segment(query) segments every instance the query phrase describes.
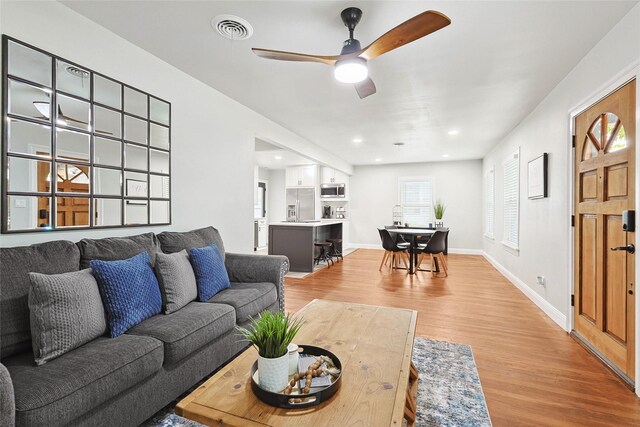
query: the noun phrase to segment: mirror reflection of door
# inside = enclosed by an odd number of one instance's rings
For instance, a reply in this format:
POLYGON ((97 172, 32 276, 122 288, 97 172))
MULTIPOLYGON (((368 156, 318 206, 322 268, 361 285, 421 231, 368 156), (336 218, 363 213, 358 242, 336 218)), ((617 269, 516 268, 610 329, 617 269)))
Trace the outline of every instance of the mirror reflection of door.
MULTIPOLYGON (((63 163, 56 163, 56 193, 72 193, 89 194, 89 179, 88 166, 63 163)), ((57 226, 89 226, 89 199, 82 197, 56 197, 57 226)), ((38 166, 37 179, 39 192, 50 192, 53 179, 49 163, 40 162, 38 166)), ((38 205, 38 227, 49 227, 48 221, 50 208, 48 198, 39 198, 38 205)), ((66 160, 75 160, 86 161, 86 159, 70 158, 66 160)))

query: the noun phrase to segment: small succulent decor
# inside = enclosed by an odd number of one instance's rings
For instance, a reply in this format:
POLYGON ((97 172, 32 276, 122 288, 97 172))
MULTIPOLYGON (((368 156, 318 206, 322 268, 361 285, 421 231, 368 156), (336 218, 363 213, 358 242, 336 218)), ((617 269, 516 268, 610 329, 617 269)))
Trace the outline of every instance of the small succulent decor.
POLYGON ((439 200, 434 205, 434 210, 435 218, 438 220, 442 220, 444 214, 446 210, 446 206, 439 200))
POLYGON ((250 317, 250 325, 246 328, 237 326, 236 328, 240 335, 256 347, 261 357, 266 358, 278 358, 283 356, 288 353, 287 348, 292 341, 302 325, 302 319, 294 318, 281 312, 274 313, 265 309, 257 318, 250 317))

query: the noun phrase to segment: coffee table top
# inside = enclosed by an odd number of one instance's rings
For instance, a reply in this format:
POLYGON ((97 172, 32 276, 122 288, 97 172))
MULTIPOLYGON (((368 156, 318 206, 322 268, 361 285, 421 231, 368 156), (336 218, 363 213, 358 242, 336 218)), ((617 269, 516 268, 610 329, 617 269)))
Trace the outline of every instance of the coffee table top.
POLYGON ((251 389, 250 369, 257 358, 257 351, 252 347, 243 352, 177 405, 176 412, 184 417, 209 425, 258 426, 345 425, 381 425, 402 426, 417 315, 416 311, 410 310, 322 300, 314 300, 297 313, 306 321, 294 341, 303 348, 305 344, 326 348, 338 356, 343 364, 342 385, 332 398, 317 406, 304 409, 292 410, 273 407, 259 400, 251 389))

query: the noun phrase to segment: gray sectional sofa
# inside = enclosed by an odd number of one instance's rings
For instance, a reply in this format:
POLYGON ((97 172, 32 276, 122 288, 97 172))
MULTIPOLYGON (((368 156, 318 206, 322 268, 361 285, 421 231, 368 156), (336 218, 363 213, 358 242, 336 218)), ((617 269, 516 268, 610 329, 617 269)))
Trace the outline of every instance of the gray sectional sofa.
POLYGON ((131 237, 90 240, 86 239, 79 242, 55 241, 24 247, 0 248, 0 425, 56 426, 61 425, 119 426, 138 425, 175 399, 203 378, 224 364, 247 346, 235 333, 235 325, 245 325, 250 317, 265 309, 284 310, 284 276, 288 270, 287 257, 249 255, 226 253, 218 231, 211 227, 183 233, 169 232, 157 234, 149 233, 131 237), (207 245, 216 242, 224 259, 231 282, 231 287, 218 293, 207 302, 193 302, 174 313, 157 315, 142 322, 117 338, 100 337, 41 366, 35 366, 32 348, 27 300, 29 289, 29 272, 52 274, 74 271, 86 267, 91 259, 113 260, 129 258, 143 251, 149 252, 153 261, 158 251, 169 253, 207 245))

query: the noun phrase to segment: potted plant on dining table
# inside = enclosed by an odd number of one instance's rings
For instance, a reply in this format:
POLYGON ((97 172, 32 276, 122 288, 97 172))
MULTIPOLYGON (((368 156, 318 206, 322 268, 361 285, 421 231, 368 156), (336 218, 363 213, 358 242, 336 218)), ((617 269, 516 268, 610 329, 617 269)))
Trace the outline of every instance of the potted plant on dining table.
POLYGON ((442 227, 443 223, 442 219, 446 210, 446 206, 441 202, 443 201, 438 200, 434 205, 434 213, 436 220, 436 227, 442 227))
POLYGON ((302 325, 302 320, 294 318, 279 311, 275 313, 265 310, 256 318, 250 318, 250 325, 246 328, 237 326, 238 333, 258 349, 258 380, 260 388, 273 392, 280 392, 287 386, 289 370, 289 356, 287 348, 299 330, 302 325))

